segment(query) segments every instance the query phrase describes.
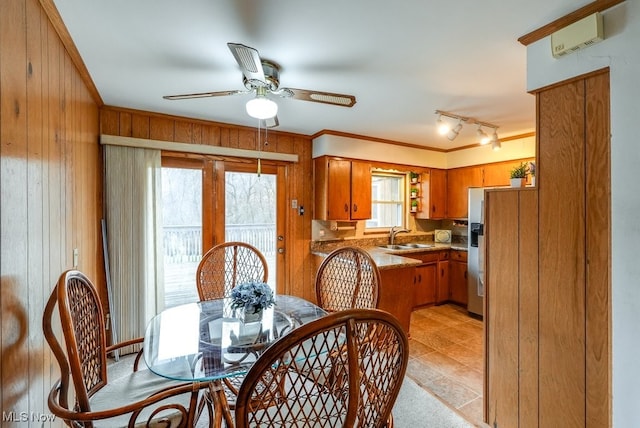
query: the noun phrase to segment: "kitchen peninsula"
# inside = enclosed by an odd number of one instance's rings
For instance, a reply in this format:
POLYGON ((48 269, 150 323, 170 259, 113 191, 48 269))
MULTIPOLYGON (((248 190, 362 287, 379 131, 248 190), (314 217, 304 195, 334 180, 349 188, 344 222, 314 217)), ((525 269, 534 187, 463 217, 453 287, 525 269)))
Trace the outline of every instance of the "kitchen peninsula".
MULTIPOLYGON (((426 241, 415 241, 400 243, 394 249, 384 248, 385 244, 379 243, 372 239, 325 242, 313 242, 311 252, 316 258, 317 267, 331 251, 339 247, 347 245, 362 247, 371 255, 379 270, 381 278, 379 302, 378 308, 391 313, 398 318, 405 331, 409 333, 411 313, 416 307, 445 303, 452 300, 452 296, 460 293, 453 294, 451 290, 466 290, 466 282, 452 285, 449 273, 449 260, 452 252, 467 252, 466 243, 443 244, 426 241), (412 248, 416 243, 418 247, 412 248)), ((405 236, 404 239, 412 239, 412 236, 405 236)))

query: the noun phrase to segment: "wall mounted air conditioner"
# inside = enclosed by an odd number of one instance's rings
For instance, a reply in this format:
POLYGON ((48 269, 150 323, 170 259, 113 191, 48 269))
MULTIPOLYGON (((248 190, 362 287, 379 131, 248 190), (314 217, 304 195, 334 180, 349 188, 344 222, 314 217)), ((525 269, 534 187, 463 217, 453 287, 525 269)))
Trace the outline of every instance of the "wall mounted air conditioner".
POLYGON ((551 36, 551 46, 553 58, 557 58, 587 47, 603 40, 604 36, 602 15, 598 12, 586 17, 555 32, 551 36))

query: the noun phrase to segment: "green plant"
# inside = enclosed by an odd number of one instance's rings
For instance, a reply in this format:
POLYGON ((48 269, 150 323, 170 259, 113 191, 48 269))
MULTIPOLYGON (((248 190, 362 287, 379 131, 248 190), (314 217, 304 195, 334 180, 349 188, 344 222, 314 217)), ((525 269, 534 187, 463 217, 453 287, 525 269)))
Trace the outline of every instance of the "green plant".
POLYGON ((412 207, 416 207, 417 209, 418 205, 418 200, 412 200, 411 205, 412 207))
POLYGON ((529 168, 527 163, 522 162, 517 166, 513 168, 510 172, 510 178, 526 178, 527 173, 529 172, 529 168))
POLYGON ((534 162, 530 162, 529 165, 529 172, 533 178, 534 177, 536 176, 536 164, 534 162))
POLYGON ((418 179, 419 175, 417 172, 410 172, 410 177, 412 181, 418 179))

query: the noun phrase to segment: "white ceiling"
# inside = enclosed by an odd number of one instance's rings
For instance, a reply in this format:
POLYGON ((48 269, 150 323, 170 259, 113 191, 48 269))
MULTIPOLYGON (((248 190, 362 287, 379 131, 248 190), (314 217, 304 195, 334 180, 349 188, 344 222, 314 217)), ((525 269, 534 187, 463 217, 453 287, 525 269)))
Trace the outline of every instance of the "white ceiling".
POLYGON ((473 144, 477 126, 466 126, 453 143, 435 133, 436 108, 498 125, 500 138, 535 131, 535 98, 526 92, 526 51, 517 38, 590 2, 581 0, 407 0, 399 2, 376 0, 336 0, 314 1, 288 0, 100 0, 54 0, 105 104, 254 127, 258 122, 246 115, 244 105, 251 95, 168 101, 162 95, 243 89, 242 73, 227 46, 229 41, 257 48, 262 58, 281 64, 280 86, 356 95, 357 104, 350 108, 290 99, 274 98, 279 106, 279 130, 312 135, 323 129, 445 149, 473 144))

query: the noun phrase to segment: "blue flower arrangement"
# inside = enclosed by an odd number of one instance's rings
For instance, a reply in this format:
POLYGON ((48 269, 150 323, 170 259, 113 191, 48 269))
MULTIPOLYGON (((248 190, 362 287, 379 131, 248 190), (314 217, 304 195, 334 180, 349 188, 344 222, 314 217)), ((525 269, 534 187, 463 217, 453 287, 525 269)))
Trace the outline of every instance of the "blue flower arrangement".
POLYGON ((247 283, 241 284, 232 289, 231 294, 232 301, 231 308, 248 308, 253 307, 253 313, 257 313, 261 310, 265 309, 271 306, 275 303, 273 292, 271 288, 268 284, 261 282, 251 282, 247 283))

